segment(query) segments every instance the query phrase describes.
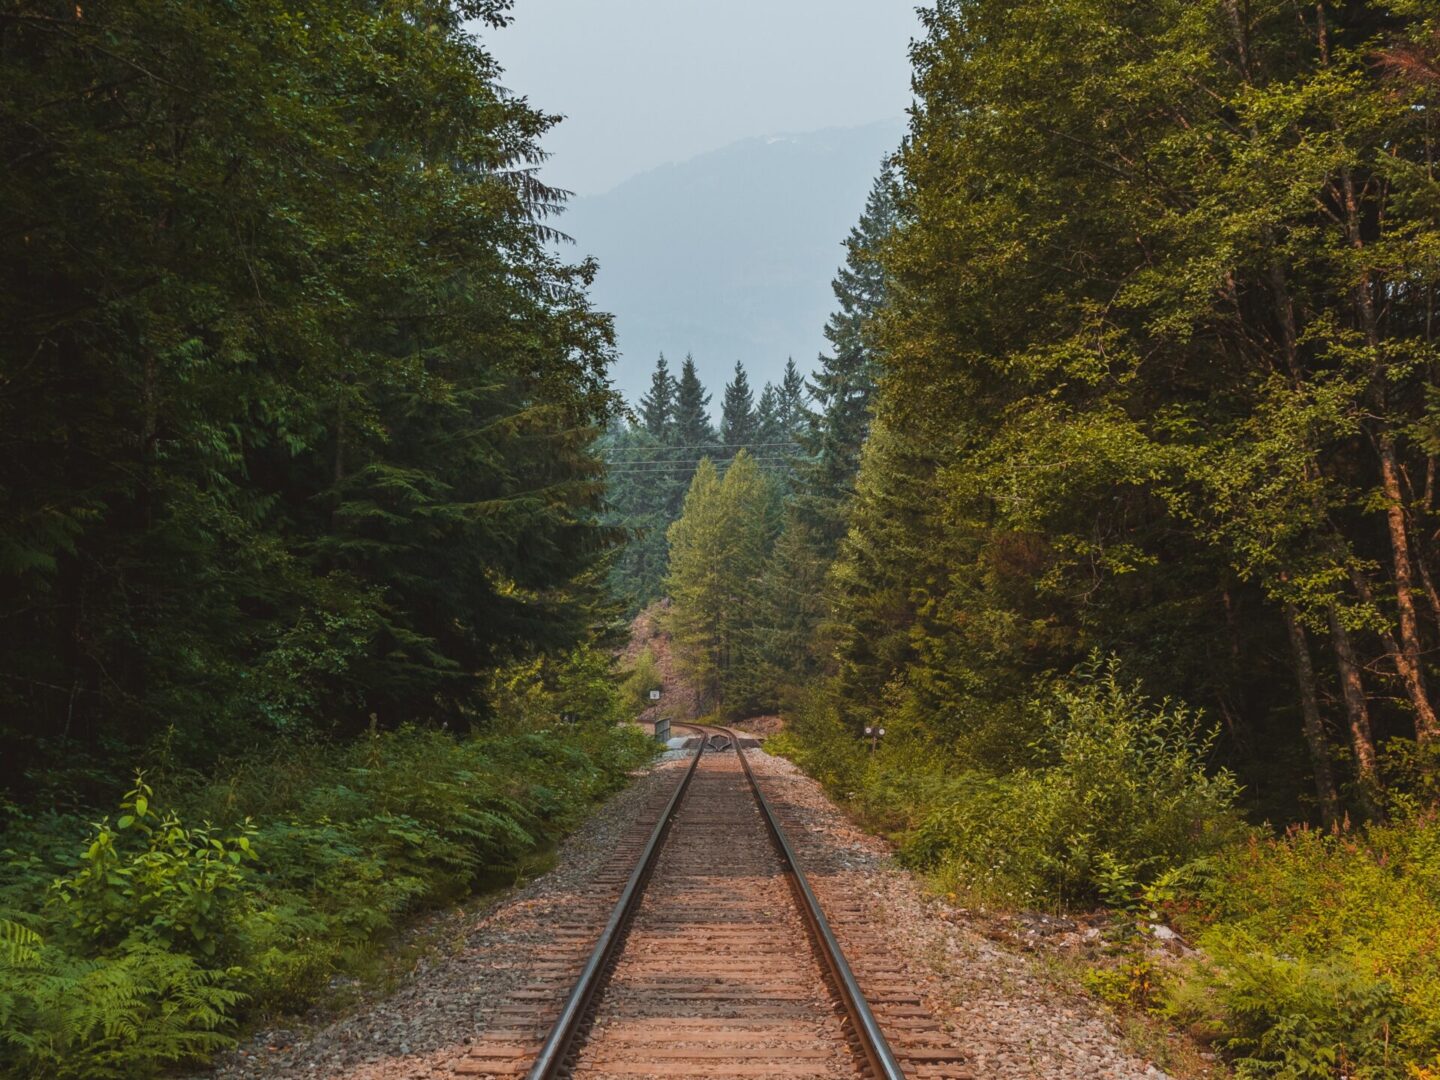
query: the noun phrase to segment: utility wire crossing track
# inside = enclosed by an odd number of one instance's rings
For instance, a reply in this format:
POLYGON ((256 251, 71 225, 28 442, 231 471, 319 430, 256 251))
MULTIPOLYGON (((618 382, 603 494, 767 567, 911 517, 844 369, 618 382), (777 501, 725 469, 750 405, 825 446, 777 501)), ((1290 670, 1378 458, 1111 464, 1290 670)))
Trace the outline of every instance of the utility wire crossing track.
MULTIPOLYGON (((456 1069, 457 1076, 541 1079, 675 1076, 898 1079, 905 1076, 855 978, 734 733, 722 729, 694 729, 702 733, 699 749, 644 840, 629 836, 615 854, 631 868, 602 928, 583 921, 558 929, 554 955, 536 956, 537 983, 492 1019, 498 1021, 456 1069), (577 946, 582 938, 595 942, 587 954, 577 946)), ((949 1069, 952 1052, 906 1053, 916 1076, 969 1076, 949 1069)), ((602 886, 619 878, 613 867, 601 877, 602 886)))

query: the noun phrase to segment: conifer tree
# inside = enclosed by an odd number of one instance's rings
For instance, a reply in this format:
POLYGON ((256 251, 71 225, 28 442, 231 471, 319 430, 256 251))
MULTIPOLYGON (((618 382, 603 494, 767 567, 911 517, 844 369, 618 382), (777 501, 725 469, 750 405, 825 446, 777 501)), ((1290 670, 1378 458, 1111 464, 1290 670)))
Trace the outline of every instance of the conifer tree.
POLYGON ((792 358, 788 358, 780 385, 775 391, 775 416, 777 441, 791 441, 796 439, 808 429, 811 416, 806 406, 807 391, 804 380, 792 358))
POLYGON ((773 444, 784 441, 785 437, 781 417, 779 394, 775 386, 767 381, 757 401, 754 414, 755 445, 765 448, 760 456, 771 455, 776 448, 773 444))
POLYGON ((756 598, 776 535, 778 505, 772 485, 749 453, 743 450, 727 465, 723 479, 710 459, 702 461, 687 494, 682 515, 669 529, 670 558, 667 584, 672 603, 667 619, 681 664, 703 697, 703 705, 738 714, 763 698, 755 646, 756 598))
POLYGON ((672 445, 683 448, 690 457, 697 459, 702 455, 704 447, 714 445, 716 434, 707 411, 712 398, 705 390, 699 378, 693 358, 687 354, 676 389, 674 431, 672 445))
POLYGON ((641 421, 645 430, 656 439, 663 439, 668 435, 675 419, 677 386, 674 378, 670 375, 665 357, 661 352, 657 361, 648 392, 642 397, 639 403, 641 421))
POLYGON ((862 445, 867 435, 876 370, 870 325, 883 306, 886 294, 885 275, 880 258, 886 241, 897 225, 896 182, 891 165, 887 160, 874 183, 862 215, 846 240, 846 261, 831 284, 838 306, 823 331, 832 348, 820 357, 820 370, 812 378, 810 389, 819 411, 806 434, 805 447, 813 462, 802 475, 804 507, 823 552, 832 555, 844 530, 843 508, 852 493, 862 445))
POLYGON ((754 399, 747 375, 741 362, 736 361, 733 380, 726 385, 723 398, 720 431, 720 440, 726 454, 734 454, 740 449, 752 446, 756 439, 757 424, 754 409, 754 399))
POLYGON ((608 577, 611 593, 623 603, 628 611, 634 612, 662 595, 667 563, 665 533, 678 511, 690 478, 677 461, 672 466, 671 459, 679 455, 650 433, 642 423, 630 427, 617 419, 601 441, 599 449, 609 463, 606 524, 625 530, 627 542, 612 563, 608 577))
POLYGON ((1318 816, 1333 817, 1348 786, 1364 805, 1375 782, 1379 731, 1440 748, 1430 655, 1440 635, 1435 542, 1440 471, 1435 437, 1434 328, 1440 277, 1421 251, 1436 241, 1431 23, 1422 4, 1220 4, 1211 19, 1184 5, 1102 6, 1046 0, 971 0, 936 7, 916 55, 918 108, 901 160, 903 212, 876 263, 855 259, 836 282, 843 308, 831 325, 834 353, 815 387, 824 414, 815 494, 843 492, 849 432, 863 423, 869 364, 885 367, 836 580, 843 701, 853 717, 890 692, 889 704, 939 736, 974 743, 976 732, 1049 672, 1071 669, 1092 650, 1120 654, 1134 676, 1225 718, 1230 761, 1247 781, 1311 786, 1318 816), (1344 776, 1332 731, 1344 732, 1351 777, 1344 776), (1061 108, 1047 88, 1076 88, 1061 108), (862 313, 873 297, 883 298, 878 319, 862 313))
POLYGON ((585 298, 593 267, 563 265, 549 248, 547 219, 563 199, 531 174, 549 118, 498 86, 499 69, 476 30, 505 21, 502 1, 370 4, 345 0, 299 13, 242 0, 202 12, 188 4, 8 5, 0 27, 0 411, 0 771, 52 754, 75 766, 82 747, 107 747, 112 769, 156 733, 174 729, 173 753, 190 764, 275 731, 345 732, 369 724, 478 717, 489 664, 570 644, 591 620, 590 572, 614 535, 597 524, 602 479, 589 444, 616 404, 604 373, 615 348, 609 322, 585 298))
MULTIPOLYGON (((786 506, 782 526, 754 597, 755 625, 750 644, 755 668, 755 696, 768 705, 779 701, 785 690, 804 688, 817 672, 816 632, 827 612, 827 577, 830 565, 805 519, 786 506)), ((783 479, 776 484, 784 491, 783 479)))

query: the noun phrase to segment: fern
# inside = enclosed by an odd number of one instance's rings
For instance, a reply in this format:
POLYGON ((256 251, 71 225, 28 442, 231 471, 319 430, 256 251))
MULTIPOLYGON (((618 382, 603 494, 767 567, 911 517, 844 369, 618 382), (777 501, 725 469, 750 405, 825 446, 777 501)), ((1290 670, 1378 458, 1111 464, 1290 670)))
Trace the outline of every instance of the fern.
POLYGON ((37 936, 11 923, 0 924, 4 962, 0 964, 0 1064, 17 1076, 127 1080, 151 1076, 170 1065, 199 1060, 235 1042, 226 1032, 244 995, 231 987, 235 972, 203 969, 189 957, 142 945, 112 957, 93 960, 73 958, 42 944, 37 936))
POLYGON ((18 923, 0 918, 0 969, 30 967, 39 963, 42 938, 38 933, 18 923))

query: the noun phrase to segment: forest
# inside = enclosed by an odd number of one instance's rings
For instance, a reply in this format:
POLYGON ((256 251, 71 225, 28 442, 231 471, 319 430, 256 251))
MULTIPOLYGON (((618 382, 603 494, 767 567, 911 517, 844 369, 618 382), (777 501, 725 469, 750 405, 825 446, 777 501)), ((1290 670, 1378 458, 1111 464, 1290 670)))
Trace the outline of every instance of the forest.
POLYGON ((558 258, 549 221, 563 198, 534 175, 551 118, 498 87, 499 68, 466 24, 503 22, 506 2, 195 5, 153 0, 89 6, 17 0, 0 9, 0 570, 0 1075, 144 1078, 233 1044, 236 1021, 313 1001, 335 976, 378 964, 390 930, 415 912, 514 877, 651 752, 624 715, 598 634, 613 616, 601 580, 620 535, 602 520, 606 478, 594 440, 620 407, 605 374, 614 352, 611 320, 585 298, 595 267, 558 258))
POLYGON ((1440 269, 1440 13, 1430 1, 940 0, 920 11, 909 128, 843 245, 825 353, 755 390, 743 361, 715 399, 691 360, 656 359, 647 393, 630 405, 613 389, 614 324, 586 295, 601 267, 562 256, 565 195, 537 175, 553 117, 507 89, 483 34, 511 17, 507 0, 192 5, 136 0, 91 9, 40 0, 0 0, 0 792, 0 1073, 22 1077, 143 1077, 212 1057, 256 1017, 306 1007, 337 975, 373 969, 408 918, 542 866, 555 841, 654 753, 629 720, 640 704, 614 659, 630 616, 655 611, 707 716, 732 721, 778 712, 786 727, 766 745, 800 765, 947 901, 970 910, 1109 911, 1111 962, 1081 977, 1117 1014, 1185 1033, 1241 1078, 1431 1080, 1440 1077, 1440 269), (1147 947, 1161 925, 1195 946, 1172 964, 1147 947))
POLYGON ((1440 191, 1435 174, 1440 17, 1427 3, 1122 4, 945 0, 922 12, 910 130, 849 241, 809 433, 777 514, 775 485, 740 465, 697 472, 669 537, 669 626, 688 669, 724 716, 779 706, 790 726, 769 748, 790 754, 958 902, 982 908, 1111 909, 1141 937, 1159 919, 1198 941, 1201 957, 1175 970, 1157 965, 1140 942, 1089 981, 1098 994, 1217 1044, 1240 1077, 1429 1077, 1440 1074, 1440 873, 1437 546, 1436 350, 1440 191), (863 733, 886 730, 877 753, 863 733))

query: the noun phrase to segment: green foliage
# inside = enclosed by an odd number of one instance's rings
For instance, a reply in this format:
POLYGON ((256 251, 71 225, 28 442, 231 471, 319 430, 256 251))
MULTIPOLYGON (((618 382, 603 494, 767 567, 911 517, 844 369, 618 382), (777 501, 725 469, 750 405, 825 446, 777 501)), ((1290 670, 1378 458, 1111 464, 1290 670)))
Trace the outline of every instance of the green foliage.
POLYGON ((614 352, 610 322, 585 299, 594 267, 557 261, 545 220, 563 201, 531 173, 551 119, 499 87, 500 71, 475 31, 504 5, 463 1, 278 5, 242 0, 205 14, 172 0, 138 0, 98 13, 62 5, 8 5, 0 22, 0 148, 12 164, 0 182, 0 421, 8 442, 0 494, 0 755, 9 785, 58 762, 129 762, 180 715, 172 750, 192 767, 275 734, 346 734, 421 718, 467 723, 480 712, 488 672, 498 665, 575 645, 595 622, 596 566, 618 536, 600 524, 602 481, 591 443, 617 406, 603 373, 614 352))
MULTIPOLYGON (((1434 116, 1440 61, 1433 6, 1410 1, 1317 5, 1051 0, 943 0, 922 12, 910 137, 898 153, 893 220, 871 268, 884 300, 846 329, 878 366, 868 434, 843 522, 819 644, 829 678, 789 728, 798 757, 956 892, 1005 904, 1106 902, 1132 921, 1161 907, 1194 931, 1210 957, 1174 991, 1175 1009, 1229 1045, 1246 1077, 1430 1076, 1436 1044, 1434 833, 1436 640, 1435 309, 1440 287, 1434 116), (1111 678, 1055 679, 1093 654, 1119 656, 1130 678, 1196 705, 1221 722, 1215 739, 1180 708, 1146 702, 1111 678), (1345 820, 1345 807, 1372 825, 1236 845, 1239 784, 1256 817, 1345 820), (891 732, 873 757, 858 749, 864 724, 891 732)), ((1099 977, 1106 997, 1138 1003, 1124 971, 1099 977)))
MULTIPOLYGON (((20 950, 0 948, 0 1063, 15 1077, 136 1080, 153 1077, 172 1065, 202 1059, 235 1043, 228 1032, 245 995, 234 988, 236 972, 202 967, 194 958, 153 945, 134 943, 101 959, 82 959, 51 947, 30 933, 20 950)), ((15 924, 0 922, 0 938, 13 943, 15 924)))
POLYGON ((231 834, 207 826, 185 827, 175 813, 155 807, 153 789, 137 774, 134 788, 125 795, 118 820, 98 822, 82 854, 82 868, 55 883, 55 893, 75 929, 104 947, 133 939, 171 950, 195 953, 210 960, 233 958, 238 949, 231 932, 246 898, 244 863, 257 858, 252 843, 256 831, 247 819, 231 834))
POLYGON ((1131 957, 1115 967, 1101 967, 1088 970, 1083 977, 1084 984, 1089 991, 1102 1000, 1115 1007, 1153 1013, 1161 1012, 1161 995, 1165 986, 1164 970, 1153 960, 1143 957, 1131 957))
POLYGON ((789 758, 836 796, 848 800, 856 798, 864 782, 867 762, 867 749, 840 720, 834 707, 818 690, 812 690, 801 698, 788 714, 786 729, 766 740, 765 749, 769 753, 789 758))
POLYGON ((1196 966, 1186 989, 1177 993, 1170 1007, 1174 1016, 1220 1037, 1234 1056, 1236 1075, 1243 1078, 1279 1077, 1285 1080, 1328 1080, 1338 1075, 1375 1080, 1400 1080, 1408 1075, 1406 1048, 1395 1040, 1396 1029, 1412 1019, 1398 1003, 1390 982, 1367 975, 1344 959, 1321 961, 1277 955, 1269 946, 1235 932, 1208 935, 1209 960, 1196 966))
POLYGON ((722 456, 728 456, 740 448, 748 446, 758 441, 759 429, 755 412, 754 396, 742 363, 737 360, 733 380, 725 386, 719 435, 722 456))
POLYGON ((0 1072, 24 1076, 151 1076, 165 1064, 201 1059, 224 1045, 245 1011, 300 1007, 320 994, 331 977, 364 961, 405 917, 427 906, 454 901, 472 890, 511 882, 597 799, 613 790, 654 754, 654 745, 638 728, 613 726, 623 708, 606 655, 582 649, 566 661, 523 665, 494 679, 494 700, 507 714, 510 733, 464 737, 413 727, 373 732, 343 748, 294 740, 235 763, 229 775, 205 782, 175 783, 167 808, 143 778, 124 796, 118 816, 95 824, 81 846, 49 880, 51 829, 76 829, 73 818, 6 830, 2 844, 32 868, 0 896, 0 1072))
POLYGON ((872 399, 880 365, 872 340, 875 322, 885 303, 886 283, 880 255, 898 224, 896 176, 887 161, 873 186, 862 215, 846 239, 846 261, 831 284, 838 305, 823 330, 831 349, 820 357, 821 367, 810 384, 818 413, 801 438, 809 459, 799 471, 797 506, 815 536, 814 547, 819 558, 828 563, 833 558, 845 530, 845 507, 852 496, 862 448, 869 429, 872 399))
POLYGON ((621 686, 622 698, 628 708, 636 713, 650 707, 650 691, 662 689, 663 683, 655 657, 652 651, 647 647, 639 653, 626 675, 621 686))
POLYGON ((737 364, 735 381, 726 387, 721 429, 715 431, 706 408, 711 399, 699 379, 693 359, 687 356, 678 380, 672 376, 662 354, 653 373, 650 389, 638 402, 636 422, 612 424, 596 445, 609 463, 606 522, 625 529, 631 539, 610 565, 609 586, 633 614, 664 595, 669 564, 667 530, 682 514, 685 497, 703 458, 723 463, 743 450, 776 482, 777 492, 784 493, 798 464, 801 441, 812 419, 806 408, 806 385, 793 361, 788 362, 779 386, 767 383, 757 404, 742 365, 737 364))
POLYGON ((879 825, 899 835, 904 860, 933 874, 940 888, 980 904, 1065 907, 1105 900, 1127 904, 1166 872, 1233 842, 1244 830, 1235 807, 1238 789, 1228 773, 1209 774, 1204 765, 1213 737, 1184 706, 1148 701, 1137 688, 1122 683, 1114 661, 1102 666, 1093 662, 1028 706, 1039 734, 1024 764, 1003 773, 965 765, 965 755, 929 743, 911 726, 889 726, 881 751, 873 755, 836 718, 811 715, 791 725, 791 738, 801 744, 800 762, 879 825))
POLYGON ((755 609, 747 602, 763 580, 778 530, 778 501, 775 487, 748 453, 742 449, 726 468, 723 477, 709 459, 702 461, 686 498, 682 515, 669 529, 670 559, 667 585, 673 603, 666 618, 681 665, 701 696, 702 708, 715 708, 731 716, 742 715, 764 702, 766 687, 760 684, 755 609))
POLYGON ((1203 883, 1179 890, 1165 907, 1204 950, 1169 1005, 1176 1017, 1229 1044, 1243 1076, 1331 1077, 1341 1071, 1358 1077, 1399 1078, 1425 1063, 1440 1037, 1440 822, 1431 812, 1387 824, 1331 832, 1296 827, 1280 838, 1250 841, 1212 859, 1203 883))
POLYGON ((872 417, 834 571, 826 640, 844 720, 857 727, 883 711, 921 718, 941 742, 988 710, 1008 708, 1093 651, 1121 656, 1135 678, 1187 700, 1223 722, 1218 750, 1263 812, 1292 818, 1308 787, 1321 815, 1334 815, 1333 788, 1349 791, 1355 812, 1375 812, 1374 746, 1392 735, 1439 741, 1427 667, 1440 626, 1425 596, 1436 576, 1431 471, 1437 247, 1433 80, 1420 78, 1436 51, 1429 11, 1411 4, 1293 5, 945 0, 924 13, 925 35, 915 50, 917 109, 897 162, 893 217, 873 267, 884 301, 858 321, 859 341, 878 366, 872 417))

